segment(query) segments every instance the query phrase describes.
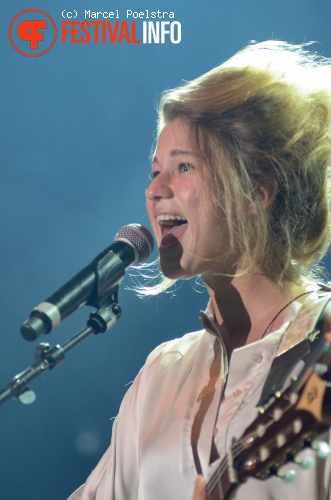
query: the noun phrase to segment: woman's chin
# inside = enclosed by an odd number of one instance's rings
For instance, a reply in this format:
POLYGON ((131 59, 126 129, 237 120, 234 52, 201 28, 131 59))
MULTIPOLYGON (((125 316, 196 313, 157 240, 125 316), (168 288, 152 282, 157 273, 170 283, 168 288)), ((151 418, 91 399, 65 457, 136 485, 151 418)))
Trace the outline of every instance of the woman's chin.
POLYGON ((163 259, 160 253, 160 265, 162 272, 167 279, 178 280, 183 280, 192 278, 196 276, 201 273, 196 272, 192 269, 187 268, 180 260, 167 260, 163 259))
POLYGON ((180 279, 184 279, 183 275, 185 274, 183 269, 181 267, 179 263, 177 266, 175 262, 170 263, 170 262, 163 263, 161 259, 160 260, 160 264, 162 272, 165 277, 169 279, 175 280, 180 279))
POLYGON ((201 274, 202 274, 202 266, 200 260, 195 258, 191 253, 187 253, 178 239, 172 239, 163 240, 163 242, 159 247, 160 265, 163 275, 170 279, 189 279, 201 274))

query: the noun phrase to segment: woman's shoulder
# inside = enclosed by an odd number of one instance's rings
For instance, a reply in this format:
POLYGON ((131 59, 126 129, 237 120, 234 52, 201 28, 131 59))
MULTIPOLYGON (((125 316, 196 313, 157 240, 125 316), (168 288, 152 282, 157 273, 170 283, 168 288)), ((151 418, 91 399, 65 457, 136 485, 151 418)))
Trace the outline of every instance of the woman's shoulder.
POLYGON ((162 395, 166 393, 169 399, 170 393, 175 390, 178 385, 182 385, 184 381, 188 379, 196 366, 200 367, 206 364, 209 356, 211 339, 209 334, 205 330, 201 330, 187 334, 181 337, 162 343, 149 354, 144 365, 124 398, 121 408, 123 408, 127 405, 133 405, 137 414, 141 414, 146 403, 146 398, 152 398, 154 409, 156 406, 155 397, 162 399, 162 395))
POLYGON ((165 342, 156 347, 148 356, 145 365, 147 367, 161 361, 164 358, 180 358, 180 359, 196 350, 201 343, 205 344, 207 340, 208 344, 209 342, 208 335, 205 330, 201 330, 189 333, 188 333, 179 338, 176 338, 165 342))

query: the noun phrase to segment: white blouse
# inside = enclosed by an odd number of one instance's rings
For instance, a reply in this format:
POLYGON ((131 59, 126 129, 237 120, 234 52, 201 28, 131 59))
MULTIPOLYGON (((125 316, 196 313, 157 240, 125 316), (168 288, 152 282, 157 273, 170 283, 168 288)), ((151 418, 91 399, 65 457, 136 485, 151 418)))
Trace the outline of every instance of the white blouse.
MULTIPOLYGON (((301 304, 294 304, 282 327, 259 341, 233 350, 229 367, 222 343, 216 335, 210 309, 202 314, 203 330, 193 333, 160 345, 148 357, 146 363, 125 396, 114 424, 111 445, 84 485, 71 495, 70 500, 192 500, 197 471, 192 449, 192 441, 196 443, 197 455, 203 474, 208 475, 213 438, 220 458, 224 456, 234 438, 238 439, 258 413, 257 405, 265 381, 283 335, 301 304), (203 411, 201 407, 204 398, 207 403, 203 411)), ((250 479, 239 487, 235 495, 236 500, 329 500, 331 462, 319 460, 311 470, 300 470, 296 465, 288 464, 284 467, 298 470, 297 482, 287 485, 275 476, 266 480, 250 479)))

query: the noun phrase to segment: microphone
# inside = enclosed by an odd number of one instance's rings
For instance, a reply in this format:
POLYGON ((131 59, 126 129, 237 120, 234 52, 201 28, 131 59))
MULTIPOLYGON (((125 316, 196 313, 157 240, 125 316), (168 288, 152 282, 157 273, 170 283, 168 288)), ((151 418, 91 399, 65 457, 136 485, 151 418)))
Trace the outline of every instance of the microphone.
POLYGON ((38 337, 53 330, 67 317, 79 307, 86 304, 96 307, 100 307, 99 303, 116 289, 123 278, 126 269, 133 264, 137 264, 146 261, 153 251, 154 244, 152 235, 146 228, 138 224, 131 224, 121 228, 116 235, 113 243, 100 254, 88 265, 46 300, 33 309, 29 318, 21 326, 21 334, 26 340, 33 341, 38 337))

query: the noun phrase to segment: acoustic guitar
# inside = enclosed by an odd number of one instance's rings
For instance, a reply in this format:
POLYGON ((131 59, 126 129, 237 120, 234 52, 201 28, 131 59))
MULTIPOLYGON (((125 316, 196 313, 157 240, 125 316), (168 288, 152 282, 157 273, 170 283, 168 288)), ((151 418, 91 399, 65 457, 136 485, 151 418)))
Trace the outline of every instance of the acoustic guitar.
POLYGON ((280 467, 290 460, 296 462, 307 468, 314 465, 311 461, 297 458, 297 454, 305 447, 309 446, 316 450, 318 456, 325 458, 331 453, 331 449, 327 443, 316 441, 317 437, 327 431, 331 425, 331 334, 327 333, 319 341, 306 359, 304 368, 300 374, 283 393, 276 393, 274 399, 268 407, 261 409, 259 415, 247 429, 244 434, 231 448, 223 459, 219 459, 211 465, 211 473, 206 486, 206 495, 208 500, 226 500, 230 499, 238 487, 249 477, 265 479, 272 475, 277 474, 286 481, 291 482, 295 476, 294 470, 284 473, 279 471, 280 467))

